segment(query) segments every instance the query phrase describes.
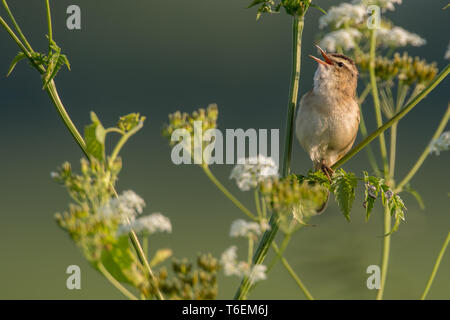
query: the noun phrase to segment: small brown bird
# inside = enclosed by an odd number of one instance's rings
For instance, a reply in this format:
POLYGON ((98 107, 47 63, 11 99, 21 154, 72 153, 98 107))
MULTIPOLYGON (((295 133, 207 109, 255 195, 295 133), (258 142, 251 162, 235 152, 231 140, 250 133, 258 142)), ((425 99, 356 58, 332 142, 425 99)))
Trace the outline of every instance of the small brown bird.
POLYGON ((327 53, 317 46, 325 61, 313 56, 309 56, 319 63, 314 76, 314 88, 303 96, 300 103, 296 121, 296 135, 302 147, 309 155, 313 163, 315 170, 322 170, 330 181, 334 172, 330 167, 345 155, 351 148, 356 138, 360 120, 359 107, 356 98, 356 91, 358 75, 358 71, 353 60, 342 54, 327 53))

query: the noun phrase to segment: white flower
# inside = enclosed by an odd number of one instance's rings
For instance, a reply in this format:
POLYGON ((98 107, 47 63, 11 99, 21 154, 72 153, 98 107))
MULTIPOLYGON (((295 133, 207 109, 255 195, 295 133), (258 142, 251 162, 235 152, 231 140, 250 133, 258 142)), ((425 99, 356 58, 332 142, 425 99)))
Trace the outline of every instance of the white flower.
POLYGON ((325 27, 330 25, 338 28, 351 22, 358 24, 363 22, 367 12, 367 10, 365 6, 358 4, 343 3, 338 6, 333 6, 328 10, 327 14, 320 17, 319 20, 319 28, 322 29, 325 27))
POLYGON ((375 5, 376 5, 381 8, 382 12, 384 12, 388 10, 394 11, 395 9, 394 4, 402 4, 402 0, 354 0, 352 4, 361 4, 366 6, 375 5))
POLYGON ((449 42, 446 53, 445 54, 445 59, 448 59, 446 60, 450 59, 450 42, 449 42))
POLYGON ((349 28, 347 29, 343 29, 331 32, 325 35, 325 37, 321 40, 319 45, 324 48, 328 51, 335 52, 338 47, 343 48, 341 49, 347 50, 351 49, 355 47, 356 42, 355 40, 361 38, 361 33, 357 30, 353 28, 349 28))
POLYGON ((447 132, 442 133, 439 138, 438 138, 433 141, 432 142, 430 146, 430 153, 434 152, 436 156, 440 155, 441 150, 442 151, 446 151, 450 150, 450 131, 445 131, 447 132))
POLYGON ((118 235, 128 234, 132 229, 137 233, 143 233, 152 234, 158 232, 165 232, 172 233, 172 226, 169 218, 166 217, 160 213, 154 213, 147 216, 141 217, 135 220, 128 224, 124 224, 120 226, 118 231, 118 235))
POLYGON ((258 223, 254 222, 248 222, 242 219, 239 219, 232 222, 230 230, 230 237, 247 237, 252 234, 256 235, 260 235, 261 233, 261 227, 258 223))
POLYGON ((136 216, 142 213, 143 209, 146 205, 144 200, 133 191, 129 190, 122 193, 119 197, 112 199, 106 204, 102 207, 98 209, 98 213, 105 216, 114 215, 119 215, 123 217, 124 221, 128 220, 134 220, 136 216))
POLYGON ((262 155, 258 155, 258 157, 242 158, 238 160, 238 164, 234 167, 230 175, 230 179, 235 179, 238 186, 242 191, 247 191, 251 189, 256 187, 259 183, 269 178, 276 177, 278 176, 278 167, 273 159, 262 155))
POLYGON ((227 276, 235 275, 237 276, 241 276, 241 272, 238 267, 237 264, 237 248, 236 246, 232 246, 222 253, 221 257, 220 262, 223 267, 224 273, 227 276))
POLYGON ((249 274, 249 280, 252 285, 259 281, 265 280, 267 277, 266 273, 267 269, 266 265, 258 264, 256 265, 254 265, 254 266, 249 274))
POLYGON ((408 45, 417 46, 421 46, 425 44, 426 40, 422 38, 418 35, 410 32, 400 27, 395 26, 391 29, 383 28, 377 29, 377 38, 381 43, 383 45, 387 47, 393 46, 394 47, 403 47, 408 45))
POLYGON ((223 267, 224 273, 226 276, 230 276, 234 275, 239 277, 248 276, 251 284, 253 284, 259 281, 267 279, 266 273, 267 267, 261 264, 256 265, 251 268, 247 262, 242 261, 238 262, 237 257, 237 246, 232 246, 226 250, 221 256, 220 262, 223 267))

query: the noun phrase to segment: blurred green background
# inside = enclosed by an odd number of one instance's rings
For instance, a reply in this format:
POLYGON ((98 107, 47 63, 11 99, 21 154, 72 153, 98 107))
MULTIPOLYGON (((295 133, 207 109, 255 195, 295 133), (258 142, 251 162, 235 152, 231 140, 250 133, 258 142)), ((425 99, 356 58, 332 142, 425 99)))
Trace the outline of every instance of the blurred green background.
MULTIPOLYGON (((159 133, 168 113, 178 110, 190 111, 216 101, 220 107, 219 128, 283 128, 288 92, 291 50, 291 20, 285 13, 255 19, 255 9, 245 9, 249 2, 244 0, 226 0, 120 1, 116 0, 76 1, 53 0, 54 38, 68 55, 72 65, 72 71, 61 71, 56 80, 62 99, 80 129, 89 122, 89 111, 94 110, 105 125, 113 125, 120 115, 138 111, 148 117, 144 130, 131 140, 123 152, 124 166, 118 186, 119 190, 133 189, 147 201, 147 213, 159 211, 171 218, 174 228, 173 234, 155 235, 150 248, 171 247, 177 257, 195 258, 198 252, 211 252, 218 257, 231 244, 238 244, 243 258, 246 244, 228 237, 230 223, 235 219, 244 217, 210 182, 199 168, 193 165, 175 166, 170 162, 170 149, 159 133), (82 9, 82 31, 69 31, 66 27, 66 7, 77 3, 82 9)), ((0 30, 0 153, 0 299, 122 299, 121 294, 88 265, 65 233, 58 228, 53 218, 54 213, 65 210, 69 201, 66 191, 50 179, 50 172, 68 159, 77 169, 81 152, 65 129, 45 93, 37 73, 24 63, 19 64, 9 79, 4 78, 10 62, 18 50, 5 32, 0 30), (82 289, 70 291, 65 287, 67 265, 78 264, 82 271, 82 289)), ((377 209, 368 223, 364 222, 361 196, 364 190, 359 189, 352 215, 352 223, 347 223, 333 202, 323 215, 314 219, 315 227, 303 229, 294 236, 287 253, 287 258, 317 299, 373 299, 376 293, 366 288, 366 266, 380 263, 382 235, 381 210, 377 209)), ((389 299, 415 299, 420 297, 450 225, 449 204, 449 152, 431 156, 411 183, 423 196, 427 208, 422 212, 412 196, 403 196, 408 208, 406 221, 392 237, 392 250, 385 297, 389 299)), ((448 1, 431 1, 409 0, 386 15, 397 24, 426 38, 427 45, 420 48, 407 48, 408 52, 438 63, 440 69, 446 64, 443 57, 448 45, 448 20, 450 12, 441 10, 448 1)), ((398 176, 404 176, 428 142, 447 106, 449 83, 447 79, 399 124, 398 176)), ((46 51, 45 1, 15 0, 10 6, 36 50, 46 51)), ((270 276, 252 293, 251 298, 300 299, 305 298, 279 264, 270 276)), ((320 13, 313 9, 306 17, 300 94, 311 88, 315 65, 306 55, 316 52, 313 46, 320 13)), ((450 253, 446 254, 428 298, 450 299, 450 253)), ((222 165, 211 168, 248 207, 254 204, 250 193, 241 193, 228 178, 231 166, 222 165)), ((309 159, 296 142, 293 157, 294 172, 305 173, 310 167, 309 159)), ((220 298, 231 298, 240 282, 237 278, 226 278, 220 275, 220 298)), ((345 165, 345 169, 360 173, 369 167, 365 154, 361 153, 345 165)), ((371 103, 363 105, 372 130, 374 119, 371 103)), ((339 1, 316 0, 325 9, 339 1)), ((2 7, 1 16, 7 16, 2 7)))

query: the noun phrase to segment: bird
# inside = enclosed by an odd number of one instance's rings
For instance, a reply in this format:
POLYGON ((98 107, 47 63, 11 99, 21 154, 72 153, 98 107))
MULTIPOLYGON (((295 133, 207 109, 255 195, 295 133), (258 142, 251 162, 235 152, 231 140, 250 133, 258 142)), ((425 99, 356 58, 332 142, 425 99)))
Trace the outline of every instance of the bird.
MULTIPOLYGON (((319 64, 314 75, 313 89, 308 92, 301 98, 297 114, 295 131, 299 143, 309 156, 313 164, 314 170, 322 170, 330 182, 334 172, 332 165, 342 158, 352 148, 358 132, 360 119, 360 111, 356 96, 358 76, 358 70, 353 60, 345 55, 337 53, 326 53, 323 49, 316 45, 324 60, 318 58, 312 55, 309 56, 319 64)), ((324 211, 327 201, 320 210, 324 211)))

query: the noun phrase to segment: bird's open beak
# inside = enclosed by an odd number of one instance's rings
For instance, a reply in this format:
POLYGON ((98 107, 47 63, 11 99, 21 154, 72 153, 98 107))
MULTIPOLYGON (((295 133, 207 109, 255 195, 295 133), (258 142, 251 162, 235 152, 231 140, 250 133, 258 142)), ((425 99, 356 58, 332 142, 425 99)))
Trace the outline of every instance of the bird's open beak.
POLYGON ((324 50, 322 49, 317 45, 315 45, 318 49, 323 57, 325 61, 322 60, 314 56, 310 55, 309 56, 317 62, 326 66, 330 65, 334 64, 333 63, 324 50))

